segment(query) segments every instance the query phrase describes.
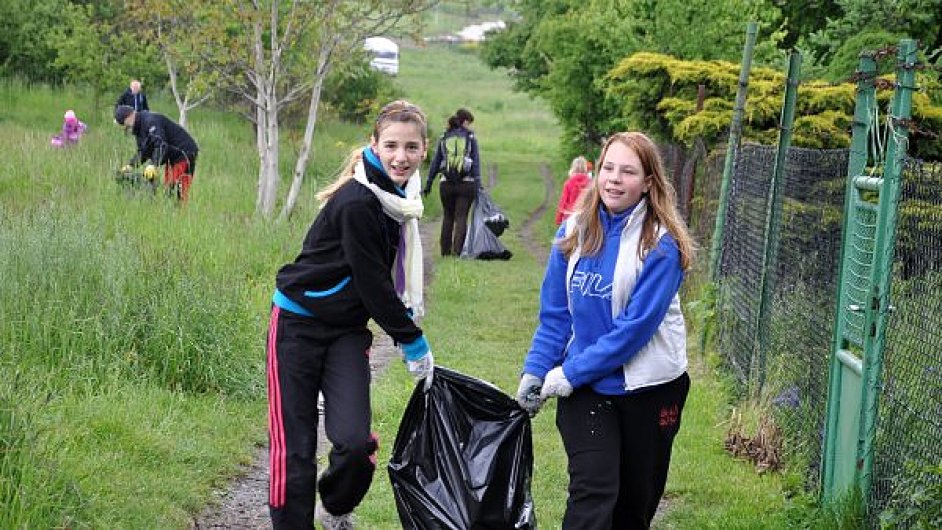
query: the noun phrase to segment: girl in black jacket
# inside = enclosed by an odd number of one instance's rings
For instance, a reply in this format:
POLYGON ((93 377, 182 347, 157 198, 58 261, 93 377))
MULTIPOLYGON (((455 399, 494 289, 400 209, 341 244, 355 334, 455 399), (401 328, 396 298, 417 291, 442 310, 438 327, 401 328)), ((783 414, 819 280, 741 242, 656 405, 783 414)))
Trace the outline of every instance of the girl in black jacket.
POLYGON ((380 111, 368 146, 355 152, 335 183, 317 195, 324 204, 305 237, 300 255, 278 271, 268 336, 269 429, 270 441, 270 510, 274 528, 311 528, 315 515, 315 490, 321 494, 316 516, 325 528, 352 528, 352 512, 368 491, 375 470, 378 441, 371 429, 369 351, 373 337, 366 324, 371 317, 402 349, 409 372, 429 386, 434 364, 427 340, 413 319, 422 315, 422 254, 417 223, 422 214, 420 166, 427 151, 427 124, 421 109, 404 101, 393 101, 380 111), (316 478, 317 393, 323 393, 325 430, 332 444, 327 469, 316 478))

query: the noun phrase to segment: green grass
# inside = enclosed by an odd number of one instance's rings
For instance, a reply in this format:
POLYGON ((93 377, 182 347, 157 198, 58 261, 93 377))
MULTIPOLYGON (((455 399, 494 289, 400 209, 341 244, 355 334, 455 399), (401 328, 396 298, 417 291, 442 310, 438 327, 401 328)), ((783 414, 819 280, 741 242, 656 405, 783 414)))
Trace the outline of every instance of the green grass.
MULTIPOLYGON (((124 195, 115 184, 112 171, 133 153, 133 140, 110 123, 109 111, 86 108, 84 91, 0 82, 0 149, 6 156, 0 175, 0 429, 0 528, 184 528, 210 497, 210 491, 254 455, 254 447, 265 440, 264 331, 275 270, 293 257, 315 212, 313 195, 349 151, 366 137, 366 128, 324 120, 318 129, 313 165, 292 221, 271 223, 253 215, 257 166, 250 126, 232 114, 203 108, 192 113, 190 126, 202 149, 190 204, 182 209, 164 199, 124 195), (92 127, 78 148, 62 151, 47 146, 68 106, 92 127)), ((503 73, 489 71, 465 50, 432 47, 404 50, 399 79, 407 98, 426 109, 437 136, 455 108, 466 106, 475 113, 483 163, 500 168, 494 196, 513 223, 501 240, 516 254, 508 263, 438 259, 428 295, 429 314, 423 323, 438 363, 492 382, 509 393, 516 389, 518 373, 536 323, 538 295, 544 264, 528 254, 519 238, 519 226, 544 197, 539 164, 549 164, 560 181, 568 162, 557 155, 558 126, 543 104, 511 91, 503 73), (449 76, 441 77, 441 64, 449 64, 449 76)), ((659 528, 773 528, 786 526, 781 477, 756 475, 749 463, 731 460, 721 449, 729 412, 725 388, 704 362, 693 359, 693 383, 668 482, 669 508, 659 528)), ((565 461, 551 404, 534 419, 534 497, 541 527, 558 528, 565 504, 565 461)), ((386 461, 413 384, 402 367, 394 365, 374 384, 374 422, 382 441, 380 461, 386 461)), ((358 514, 365 528, 400 528, 388 479, 382 466, 358 514)), ((283 164, 286 187, 297 134, 286 133, 283 164)), ((549 242, 554 203, 534 233, 549 242)), ((173 115, 171 104, 156 93, 151 99, 157 110, 173 115)), ((440 213, 436 191, 428 202, 431 221, 440 213)))

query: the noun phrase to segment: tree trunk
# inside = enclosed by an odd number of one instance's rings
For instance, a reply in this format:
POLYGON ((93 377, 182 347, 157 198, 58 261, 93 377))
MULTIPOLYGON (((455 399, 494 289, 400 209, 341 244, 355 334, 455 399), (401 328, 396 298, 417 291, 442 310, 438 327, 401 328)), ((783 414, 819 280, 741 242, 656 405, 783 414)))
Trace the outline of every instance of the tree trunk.
POLYGON ((270 112, 271 92, 275 88, 269 84, 268 70, 265 64, 264 32, 260 21, 255 21, 253 25, 254 58, 254 70, 250 76, 255 88, 255 96, 254 101, 257 126, 256 131, 257 146, 259 157, 259 174, 257 188, 256 213, 268 218, 274 206, 274 199, 270 194, 272 186, 269 181, 272 179, 271 170, 272 165, 270 161, 272 155, 271 148, 272 144, 270 134, 271 126, 269 122, 270 112))
POLYGON ((263 196, 260 213, 266 218, 270 218, 274 211, 279 181, 279 136, 276 97, 271 86, 267 99, 265 134, 267 143, 264 157, 263 196))
POLYGON ((256 96, 255 104, 256 126, 256 140, 259 159, 259 166, 257 188, 256 213, 261 213, 264 200, 265 179, 266 157, 266 152, 267 142, 265 137, 267 129, 267 121, 265 118, 264 105, 261 92, 259 91, 256 96))
POLYGON ((169 55, 165 53, 164 58, 168 74, 171 90, 176 105, 178 109, 178 123, 185 128, 185 117, 186 111, 185 102, 181 100, 177 82, 177 71, 169 55))
POLYGON ((179 125, 185 129, 187 128, 187 116, 189 107, 188 106, 188 99, 185 97, 182 103, 183 104, 178 107, 179 111, 179 116, 178 121, 179 125))
POLYGON ((324 81, 329 71, 329 59, 335 44, 332 40, 331 44, 324 43, 319 54, 315 83, 312 89, 305 131, 298 159, 296 163, 291 186, 280 216, 278 220, 285 220, 289 219, 296 205, 312 150, 314 134, 318 117, 318 110, 324 81))

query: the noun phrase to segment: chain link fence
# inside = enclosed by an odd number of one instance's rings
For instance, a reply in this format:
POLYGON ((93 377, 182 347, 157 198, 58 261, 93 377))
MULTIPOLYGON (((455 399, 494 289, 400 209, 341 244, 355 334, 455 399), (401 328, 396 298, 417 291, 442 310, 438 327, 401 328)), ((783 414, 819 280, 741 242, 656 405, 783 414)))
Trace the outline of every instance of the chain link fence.
POLYGON ((782 431, 784 459, 806 467, 808 487, 817 487, 827 395, 828 359, 832 338, 841 233, 844 182, 847 170, 848 150, 788 149, 783 173, 782 208, 780 239, 776 269, 764 281, 774 281, 774 289, 764 311, 761 296, 771 177, 776 155, 776 147, 746 144, 739 150, 730 184, 730 196, 718 277, 720 288, 717 324, 717 346, 746 399, 754 398, 773 415, 775 425, 782 431), (768 321, 768 345, 759 342, 759 328, 762 318, 768 321))
POLYGON ((942 163, 927 163, 910 158, 904 167, 897 233, 891 298, 894 309, 887 331, 887 347, 885 351, 883 382, 875 442, 873 478, 870 505, 876 513, 892 511, 901 527, 910 527, 912 516, 928 503, 934 502, 937 510, 942 489, 942 193, 942 163))
MULTIPOLYGON (((819 489, 828 390, 828 372, 837 299, 848 150, 788 149, 783 173, 782 210, 776 266, 764 280, 775 282, 771 297, 763 307, 761 296, 767 220, 770 214, 770 184, 776 153, 775 146, 744 144, 738 151, 729 186, 729 202, 720 262, 714 344, 735 383, 740 404, 756 403, 773 421, 782 434, 782 456, 791 468, 803 470, 808 491, 819 489), (766 345, 760 342, 760 319, 768 329, 766 345)), ((904 173, 897 236, 892 297, 895 308, 888 332, 874 459, 874 479, 869 504, 873 526, 881 513, 897 513, 895 521, 905 527, 926 497, 939 494, 942 477, 942 337, 942 193, 942 166, 909 159, 904 173)), ((687 204, 690 228, 703 250, 709 247, 717 208, 724 154, 719 147, 698 159, 694 170, 677 174, 676 150, 664 150, 682 204, 687 204)))

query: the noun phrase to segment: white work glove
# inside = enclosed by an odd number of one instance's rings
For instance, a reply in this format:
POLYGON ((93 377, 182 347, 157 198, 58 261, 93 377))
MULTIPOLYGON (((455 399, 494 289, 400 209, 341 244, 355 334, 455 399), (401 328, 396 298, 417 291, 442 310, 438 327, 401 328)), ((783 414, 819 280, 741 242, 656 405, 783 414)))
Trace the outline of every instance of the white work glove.
POLYGON ((540 395, 540 399, 545 400, 551 397, 568 397, 573 392, 573 387, 567 379, 564 374, 561 366, 557 366, 548 372, 544 381, 540 395))
POLYGON ((532 419, 537 414, 543 403, 540 397, 541 387, 543 383, 542 379, 531 374, 525 373, 521 377, 516 396, 516 400, 520 407, 526 411, 532 419))
POLYGON ((432 383, 434 368, 434 361, 433 356, 427 341, 424 336, 421 336, 413 342, 400 345, 403 352, 407 370, 413 377, 417 383, 424 380, 424 391, 428 391, 432 383))
POLYGON ((157 167, 152 164, 148 164, 143 171, 143 176, 149 180, 154 180, 157 176, 157 167))
POLYGON ((424 380, 424 385, 423 390, 427 392, 431 386, 433 378, 434 368, 434 359, 430 350, 426 355, 415 361, 406 361, 408 372, 413 376, 417 383, 424 380))

